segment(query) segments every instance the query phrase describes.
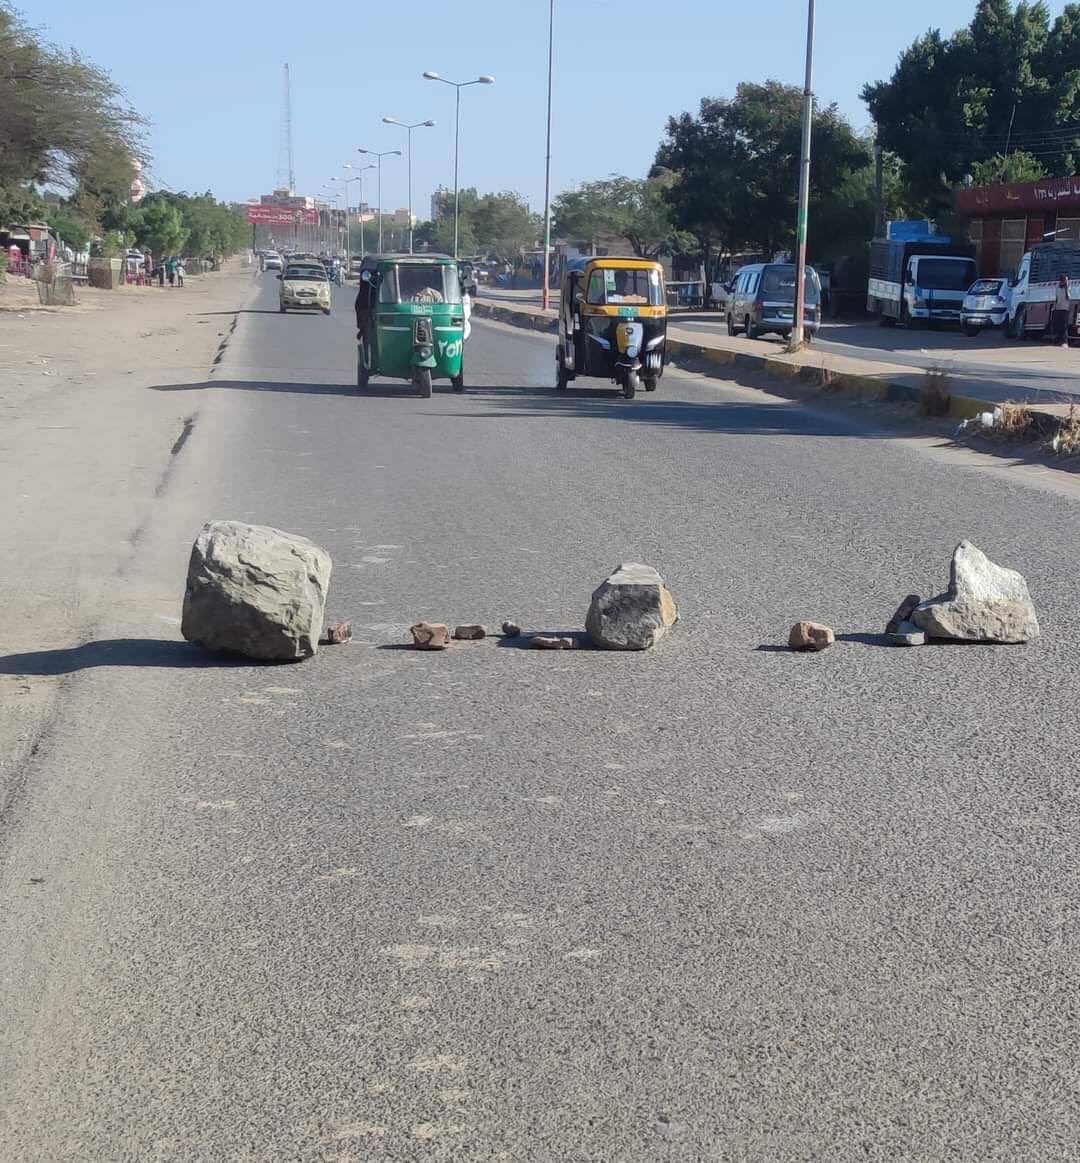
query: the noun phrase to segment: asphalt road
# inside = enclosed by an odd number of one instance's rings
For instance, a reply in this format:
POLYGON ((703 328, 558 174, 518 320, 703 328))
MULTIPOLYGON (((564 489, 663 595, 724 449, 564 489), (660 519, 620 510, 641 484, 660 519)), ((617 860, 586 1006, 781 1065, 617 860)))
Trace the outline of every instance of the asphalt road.
POLYGON ((1076 788, 1080 505, 1074 490, 1053 491, 864 427, 867 422, 675 372, 633 403, 597 387, 554 394, 551 338, 479 322, 466 349, 469 393, 419 400, 388 381, 356 392, 349 292, 337 291, 334 317, 278 316, 272 281, 259 282, 212 376, 163 386, 193 420, 117 590, 138 596, 82 646, 0 659, 2 674, 67 674, 63 705, 0 816, 0 1155, 11 1160, 1070 1160, 1080 1154, 1080 1108, 1075 1069, 1080 798, 1076 788), (356 640, 297 666, 248 666, 205 657, 179 641, 177 625, 187 551, 202 520, 244 518, 307 534, 334 555, 330 614, 353 618, 356 640), (669 579, 682 619, 649 655, 533 652, 496 638, 431 655, 403 648, 418 618, 580 629, 591 589, 621 560, 652 563, 669 579), (964 535, 1029 578, 1045 637, 1025 647, 882 648, 876 636, 902 595, 943 589, 952 546, 964 535), (790 623, 809 616, 834 625, 841 641, 819 657, 782 650, 790 623))
MULTIPOLYGON (((1080 348, 1063 349, 1042 340, 1018 341, 1005 338, 1000 332, 987 330, 976 337, 964 337, 955 326, 934 328, 883 328, 873 321, 824 321, 813 348, 823 353, 894 365, 920 373, 910 381, 917 385, 922 372, 934 368, 949 371, 958 392, 968 392, 989 400, 1022 399, 1044 402, 1068 402, 1080 392, 1080 348)), ((717 310, 677 311, 670 316, 669 323, 706 341, 713 336, 727 337, 726 318, 717 310)), ((540 292, 483 287, 483 297, 502 302, 540 306, 540 292)), ((748 352, 762 352, 783 347, 784 339, 770 333, 756 340, 742 339, 748 352)), ((551 306, 558 306, 558 293, 554 293, 551 306)))

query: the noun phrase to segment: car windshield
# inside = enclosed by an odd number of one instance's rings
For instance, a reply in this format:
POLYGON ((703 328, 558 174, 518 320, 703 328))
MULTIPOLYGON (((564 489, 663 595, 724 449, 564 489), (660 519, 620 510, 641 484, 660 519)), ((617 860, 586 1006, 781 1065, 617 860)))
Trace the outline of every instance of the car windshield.
POLYGON ((292 265, 287 268, 284 276, 286 280, 301 280, 326 281, 326 275, 324 270, 321 266, 305 265, 292 265))
POLYGON ((638 305, 659 306, 663 304, 663 296, 659 272, 654 268, 634 269, 593 269, 590 277, 587 292, 587 303, 594 305, 638 305))
POLYGON ((999 293, 1001 285, 1001 280, 993 279, 983 279, 975 282, 968 289, 968 294, 973 295, 995 295, 999 293))
POLYGON ((934 258, 928 259, 919 259, 917 281, 918 287, 934 290, 965 290, 970 284, 974 269, 974 261, 961 259, 934 258))
POLYGON ((380 280, 379 301, 383 303, 461 303, 461 292, 457 270, 454 266, 439 264, 402 264, 387 271, 380 280))
MULTIPOLYGON (((782 302, 794 302, 795 294, 795 279, 796 273, 794 265, 769 265, 763 272, 760 293, 761 297, 782 302)), ((808 306, 818 303, 820 287, 816 272, 811 268, 807 268, 804 279, 805 287, 805 301, 808 306)))

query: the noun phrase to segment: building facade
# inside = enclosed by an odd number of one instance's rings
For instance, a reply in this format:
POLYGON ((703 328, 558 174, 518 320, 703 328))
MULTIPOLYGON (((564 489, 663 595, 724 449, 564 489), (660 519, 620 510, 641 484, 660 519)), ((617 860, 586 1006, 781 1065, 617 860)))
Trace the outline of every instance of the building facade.
POLYGON ((1061 178, 1048 178, 1037 181, 957 189, 955 196, 956 212, 967 222, 968 236, 976 247, 978 272, 987 277, 1013 275, 1024 252, 1034 244, 1046 240, 1080 241, 1080 176, 1061 178))

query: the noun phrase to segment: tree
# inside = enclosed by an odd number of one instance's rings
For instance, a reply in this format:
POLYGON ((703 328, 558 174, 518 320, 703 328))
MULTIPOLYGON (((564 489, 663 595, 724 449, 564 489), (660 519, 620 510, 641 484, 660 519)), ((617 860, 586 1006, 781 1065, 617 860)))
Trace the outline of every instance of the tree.
POLYGON ((695 240, 679 233, 673 225, 672 210, 666 195, 677 179, 668 170, 649 178, 639 180, 615 174, 607 179, 582 184, 576 189, 562 193, 553 201, 553 219, 555 232, 563 236, 593 242, 603 233, 626 237, 637 256, 653 259, 664 253, 678 253, 695 247, 695 240))
POLYGON ((972 23, 946 39, 938 29, 927 32, 902 52, 890 80, 865 85, 862 94, 876 123, 882 145, 900 157, 907 168, 912 190, 922 212, 932 216, 951 206, 951 189, 984 162, 980 175, 1031 173, 1039 166, 1052 175, 1074 174, 1080 152, 1080 4, 1070 3, 1052 25, 1046 3, 978 0, 972 23), (1034 162, 991 164, 995 155, 1011 157, 1013 149, 1027 152, 1034 162))
POLYGON ((139 245, 148 248, 154 256, 164 256, 179 253, 184 249, 188 236, 180 212, 168 199, 167 195, 151 194, 143 201, 141 220, 135 232, 136 240, 139 245))
MULTIPOLYGON (((801 149, 802 92, 798 87, 769 82, 739 84, 734 99, 704 99, 697 119, 686 113, 669 119, 666 138, 659 148, 653 173, 668 169, 674 177, 668 195, 676 226, 695 235, 706 255, 749 247, 770 255, 793 247, 801 149)), ((810 216, 812 232, 816 216, 845 182, 871 164, 870 151, 833 104, 815 110, 813 121, 814 161, 811 169, 810 216)))
POLYGON ((92 230, 88 224, 73 213, 69 207, 62 205, 46 208, 45 219, 51 228, 61 239, 75 250, 82 251, 91 240, 92 230))
POLYGON ((29 183, 48 183, 73 191, 107 159, 110 165, 126 158, 128 184, 132 176, 131 160, 141 158, 143 121, 129 106, 111 77, 73 51, 67 52, 44 43, 5 3, 0 7, 0 204, 17 205, 24 200, 29 183))
POLYGON ((1004 183, 1034 181, 1046 176, 1046 167, 1034 156, 1028 152, 1019 150, 1008 154, 996 154, 986 160, 974 162, 971 169, 973 183, 979 186, 1004 183))
MULTIPOLYGON (((499 261, 515 263, 522 251, 536 244, 538 229, 537 217, 530 213, 528 206, 518 194, 508 191, 483 195, 470 210, 470 226, 475 239, 475 249, 499 261)), ((464 253, 459 245, 459 252, 464 253)))

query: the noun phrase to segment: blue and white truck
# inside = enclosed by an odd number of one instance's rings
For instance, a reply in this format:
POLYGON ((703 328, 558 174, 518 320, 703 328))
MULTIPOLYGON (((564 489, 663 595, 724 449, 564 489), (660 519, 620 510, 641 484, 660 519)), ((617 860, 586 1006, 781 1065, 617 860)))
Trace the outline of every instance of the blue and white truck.
POLYGON ((977 279, 973 244, 955 242, 948 236, 937 234, 931 222, 888 222, 885 238, 871 242, 867 311, 879 317, 882 325, 891 326, 898 322, 905 326, 942 321, 959 322, 966 289, 977 279))

